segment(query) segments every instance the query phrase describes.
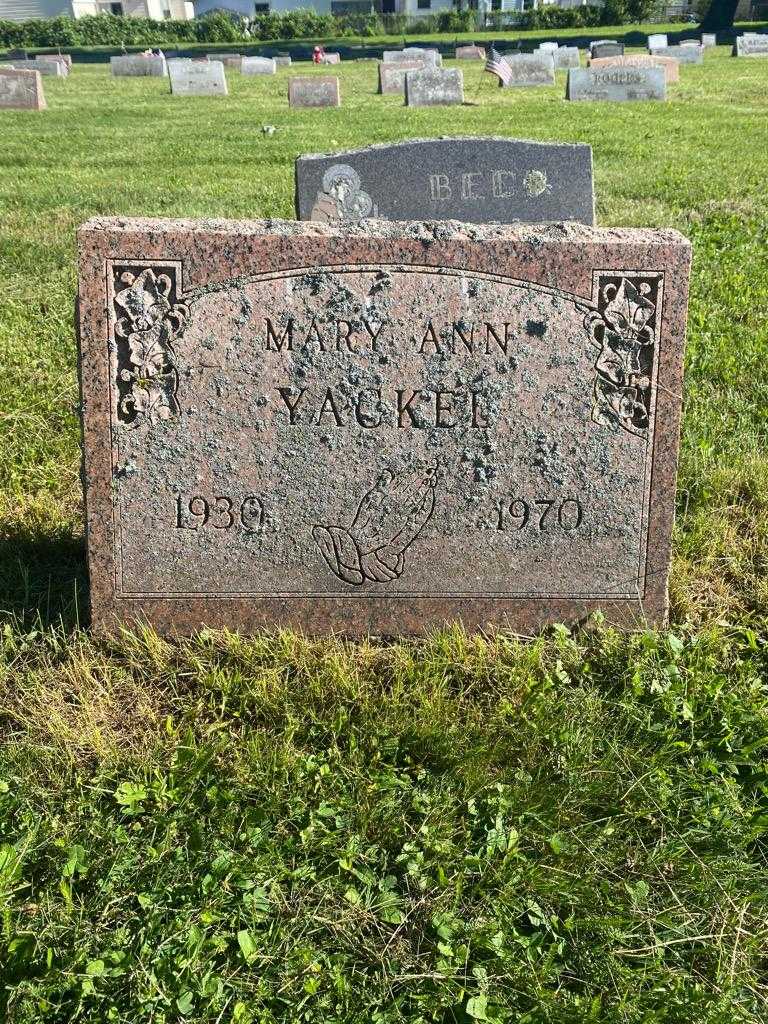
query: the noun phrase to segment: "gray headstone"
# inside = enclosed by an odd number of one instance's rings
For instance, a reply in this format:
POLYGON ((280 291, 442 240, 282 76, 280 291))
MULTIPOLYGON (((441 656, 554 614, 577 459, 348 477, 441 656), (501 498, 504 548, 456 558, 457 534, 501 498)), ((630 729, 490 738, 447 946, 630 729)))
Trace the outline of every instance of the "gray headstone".
POLYGON ((668 36, 664 33, 657 33, 655 34, 649 34, 647 41, 647 46, 649 51, 655 47, 668 47, 668 36))
POLYGON ((341 106, 339 83, 338 77, 332 76, 307 76, 291 78, 289 82, 289 106, 294 107, 337 107, 341 106))
POLYGON ((567 47, 558 47, 557 51, 552 51, 556 70, 575 68, 580 67, 580 56, 578 47, 567 47))
POLYGON ((110 66, 112 75, 117 76, 164 77, 167 72, 165 57, 153 55, 149 56, 141 54, 132 55, 114 56, 110 58, 110 66))
POLYGON ((198 96, 227 95, 228 91, 223 63, 219 61, 196 62, 192 60, 189 64, 172 62, 169 71, 171 93, 175 95, 198 96))
POLYGON ((420 70, 409 71, 406 75, 405 102, 406 106, 433 106, 462 104, 464 100, 463 85, 463 73, 458 69, 425 68, 420 70))
POLYGON ((713 47, 717 45, 717 37, 715 33, 703 33, 701 37, 701 44, 704 48, 708 48, 713 47))
POLYGON ((486 52, 484 47, 473 45, 466 45, 464 46, 457 46, 455 50, 455 59, 460 60, 486 60, 486 52))
POLYGON ((651 49, 651 54, 655 56, 663 56, 672 58, 676 60, 681 64, 699 64, 703 63, 703 48, 699 45, 681 45, 679 46, 671 46, 651 49))
POLYGON ((488 137, 461 137, 455 138, 419 139, 330 154, 304 155, 296 160, 296 212, 299 219, 349 223, 370 216, 388 220, 461 220, 474 223, 574 221, 590 225, 595 223, 591 146, 581 144, 547 143, 488 137))
POLYGON ((555 42, 545 42, 538 45, 538 50, 543 51, 554 51, 559 48, 559 44, 555 42))
POLYGON ((763 57, 768 56, 768 35, 761 36, 756 34, 746 34, 737 38, 733 51, 733 56, 744 57, 763 57))
POLYGON ((569 70, 566 91, 566 99, 573 101, 613 101, 662 100, 666 99, 666 77, 664 67, 635 67, 623 65, 619 66, 569 70))
POLYGON ((46 60, 32 60, 24 62, 23 70, 38 71, 44 77, 67 77, 68 73, 66 65, 62 62, 46 60))
POLYGON ((292 65, 292 61, 291 56, 282 54, 278 54, 274 59, 277 66, 280 67, 289 67, 292 65))
POLYGON ((272 75, 276 73, 276 65, 274 59, 270 58, 257 57, 243 57, 241 65, 241 71, 243 75, 272 75))
POLYGON ((521 87, 545 85, 553 85, 555 81, 555 67, 553 54, 548 52, 529 54, 514 54, 504 55, 511 72, 511 78, 505 87, 521 87))
POLYGON ((601 42, 592 45, 590 49, 590 57, 601 57, 620 56, 624 54, 624 44, 616 42, 601 42))
POLYGON ((435 67, 441 66, 442 58, 438 51, 430 49, 415 47, 410 47, 403 50, 387 50, 383 51, 383 59, 384 63, 408 62, 417 60, 435 67))
POLYGON ((378 64, 379 76, 379 93, 384 94, 394 94, 405 95, 405 77, 408 71, 422 70, 425 66, 421 61, 401 62, 390 63, 382 63, 378 64))

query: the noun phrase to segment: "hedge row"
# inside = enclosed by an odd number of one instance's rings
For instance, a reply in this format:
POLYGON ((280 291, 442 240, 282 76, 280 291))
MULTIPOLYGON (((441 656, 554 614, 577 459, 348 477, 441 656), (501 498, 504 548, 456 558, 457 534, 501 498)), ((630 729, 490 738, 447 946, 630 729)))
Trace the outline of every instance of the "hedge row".
MULTIPOLYGON (((352 14, 337 16, 307 10, 262 14, 250 20, 218 12, 188 21, 163 21, 103 14, 76 19, 63 17, 16 22, 0 20, 0 49, 30 47, 35 48, 66 47, 160 45, 174 43, 232 43, 256 41, 392 35, 471 32, 477 27, 476 12, 467 9, 445 11, 413 22, 406 15, 352 14)), ((582 27, 612 24, 635 23, 646 20, 655 12, 659 0, 606 0, 605 5, 564 8, 546 6, 517 15, 497 13, 490 18, 488 27, 500 30, 512 27, 524 29, 582 27)))
POLYGON ((447 11, 412 23, 403 15, 381 16, 376 14, 335 16, 319 14, 311 10, 297 10, 282 14, 268 13, 246 20, 218 12, 188 21, 155 21, 150 19, 107 15, 86 16, 76 20, 66 17, 15 22, 0 19, 0 48, 33 47, 64 47, 157 45, 182 42, 227 43, 270 40, 315 39, 337 37, 367 37, 385 34, 403 34, 412 29, 419 33, 472 31, 476 26, 476 14, 471 11, 447 11))

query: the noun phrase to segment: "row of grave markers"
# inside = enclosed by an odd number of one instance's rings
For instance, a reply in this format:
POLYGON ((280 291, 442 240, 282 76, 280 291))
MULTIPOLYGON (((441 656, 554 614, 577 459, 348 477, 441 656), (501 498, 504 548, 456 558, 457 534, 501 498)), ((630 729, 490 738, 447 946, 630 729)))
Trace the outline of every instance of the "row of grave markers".
MULTIPOLYGON (((615 40, 596 40, 590 44, 587 70, 581 67, 578 48, 544 42, 533 54, 514 52, 503 55, 510 72, 504 87, 525 87, 555 84, 555 70, 567 69, 566 100, 619 100, 666 99, 666 85, 679 80, 679 64, 702 64, 705 49, 716 44, 716 36, 704 34, 700 40, 686 40, 672 47, 663 33, 648 37, 648 55, 624 53, 624 45, 615 40)), ((228 95, 225 67, 237 68, 245 75, 275 74, 279 66, 291 66, 291 57, 286 53, 273 58, 249 57, 235 53, 193 58, 166 57, 160 52, 111 57, 111 74, 121 76, 169 77, 171 92, 176 95, 228 95)), ((412 47, 397 51, 385 51, 379 67, 379 92, 402 94, 408 106, 454 105, 464 103, 463 74, 459 69, 442 69, 442 57, 437 50, 412 47)), ((41 76, 66 77, 72 64, 71 55, 59 54, 0 66, 0 108, 46 109, 41 76)), ((290 106, 310 107, 341 106, 339 79, 334 76, 292 77, 288 95, 290 106)), ((748 32, 736 40, 733 55, 751 57, 768 56, 768 36, 748 32)), ((486 53, 481 46, 456 47, 457 58, 483 60, 486 53)), ((340 63, 339 54, 323 54, 323 63, 340 63)))

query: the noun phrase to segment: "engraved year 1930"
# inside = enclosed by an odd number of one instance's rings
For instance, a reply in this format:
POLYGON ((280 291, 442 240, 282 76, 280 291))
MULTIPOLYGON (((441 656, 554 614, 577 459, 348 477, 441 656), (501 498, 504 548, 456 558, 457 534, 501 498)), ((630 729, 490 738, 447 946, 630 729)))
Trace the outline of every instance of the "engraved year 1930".
POLYGON ((175 528, 195 531, 208 527, 220 530, 228 530, 235 527, 249 533, 263 532, 265 525, 265 507, 262 499, 254 495, 247 495, 240 499, 234 499, 226 495, 217 495, 207 496, 197 494, 189 496, 177 495, 175 501, 176 513, 175 528))

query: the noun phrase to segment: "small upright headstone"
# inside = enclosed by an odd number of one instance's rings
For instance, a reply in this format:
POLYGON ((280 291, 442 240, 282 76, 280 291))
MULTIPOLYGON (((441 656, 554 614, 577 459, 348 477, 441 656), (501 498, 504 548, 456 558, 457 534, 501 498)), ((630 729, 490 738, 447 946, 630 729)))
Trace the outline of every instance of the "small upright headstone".
POLYGON ((339 80, 336 76, 308 76, 292 77, 289 82, 289 106, 294 107, 341 107, 339 80))
POLYGON ((559 48, 559 44, 555 42, 544 42, 538 45, 538 50, 543 51, 555 51, 559 48))
POLYGON ((486 54, 485 48, 475 45, 457 46, 455 52, 455 59, 460 60, 486 60, 486 54))
POLYGON ((70 54, 56 54, 44 55, 40 54, 35 59, 38 61, 52 61, 63 62, 66 66, 68 71, 71 70, 73 62, 70 54))
POLYGON ((666 99, 666 76, 664 67, 653 67, 612 66, 606 67, 569 70, 566 91, 566 99, 573 101, 617 101, 662 100, 666 99))
POLYGON ((266 58, 258 57, 243 57, 241 65, 241 71, 243 75, 272 75, 276 73, 276 65, 274 59, 270 58, 266 58))
POLYGON ((458 220, 477 223, 522 221, 530 223, 572 221, 594 225, 594 201, 592 155, 589 145, 529 141, 489 137, 457 137, 411 140, 334 153, 300 156, 296 162, 296 213, 299 219, 349 223, 370 216, 388 220, 458 220))
POLYGON ((663 56, 673 58, 681 64, 699 64, 703 63, 703 48, 695 42, 694 45, 686 45, 670 46, 662 48, 653 48, 650 53, 655 56, 663 56))
POLYGON ((189 632, 203 626, 250 632, 266 625, 316 633, 409 634, 458 618, 468 630, 501 628, 529 633, 550 622, 579 621, 600 609, 608 623, 644 627, 665 622, 682 392, 690 245, 678 232, 561 225, 483 225, 368 222, 351 228, 296 222, 177 221, 115 218, 93 220, 79 229, 79 331, 91 620, 100 632, 138 621, 162 632, 189 632))
POLYGON ((337 65, 341 63, 341 55, 337 52, 325 52, 322 57, 320 63, 330 65, 337 65))
POLYGON ((595 69, 610 67, 664 67, 667 84, 679 82, 679 63, 671 58, 664 57, 647 54, 631 54, 622 56, 606 58, 596 58, 590 61, 590 68, 595 69))
POLYGON ((464 100, 463 85, 463 73, 458 69, 426 68, 407 72, 405 90, 405 105, 410 106, 434 106, 462 104, 464 100))
POLYGON ((668 47, 668 36, 664 33, 657 33, 655 34, 650 34, 647 39, 647 46, 649 51, 655 48, 668 47))
POLYGON ((169 68, 171 94, 185 96, 228 96, 228 91, 223 62, 213 60, 199 63, 192 61, 188 64, 172 62, 169 68))
POLYGON ((733 56, 742 57, 754 57, 756 58, 768 56, 768 34, 764 35, 752 34, 737 37, 732 53, 733 56))
POLYGON ((575 68, 580 67, 580 54, 577 47, 572 47, 562 46, 551 52, 553 57, 556 70, 575 68))
POLYGON ((112 76, 134 76, 164 77, 168 70, 164 56, 137 54, 114 56, 110 58, 110 65, 112 76))
POLYGON ((214 53, 206 54, 207 59, 210 60, 220 61, 227 67, 232 67, 239 68, 242 58, 242 54, 226 52, 227 53, 214 53))
POLYGON ((40 73, 35 70, 21 70, 13 68, 0 67, 0 109, 19 109, 46 110, 46 105, 40 73))
POLYGON ((705 48, 709 48, 717 46, 717 35, 714 33, 703 33, 701 37, 701 45, 705 48))
POLYGON ((274 59, 277 67, 290 67, 292 64, 292 60, 290 55, 286 53, 278 53, 274 59))
POLYGON ((590 51, 590 57, 595 58, 616 56, 620 56, 624 54, 624 43, 610 42, 609 41, 592 44, 590 51))
POLYGON ((63 61, 47 60, 39 60, 35 59, 24 62, 24 69, 29 70, 38 71, 44 77, 55 77, 64 78, 68 76, 68 69, 66 65, 63 61))
POLYGON ((548 52, 528 54, 507 54, 504 58, 510 69, 511 75, 509 80, 506 84, 500 81, 500 86, 507 88, 551 85, 555 84, 555 67, 553 54, 548 52))
POLYGON ((426 66, 419 61, 404 62, 400 61, 392 63, 382 63, 378 64, 379 76, 379 93, 384 94, 394 94, 405 95, 405 76, 409 71, 422 70, 426 66))
POLYGON ((390 63, 419 61, 424 64, 430 65, 434 67, 440 66, 442 59, 438 51, 430 49, 415 47, 410 47, 400 51, 390 50, 383 51, 383 59, 384 63, 390 63))

